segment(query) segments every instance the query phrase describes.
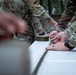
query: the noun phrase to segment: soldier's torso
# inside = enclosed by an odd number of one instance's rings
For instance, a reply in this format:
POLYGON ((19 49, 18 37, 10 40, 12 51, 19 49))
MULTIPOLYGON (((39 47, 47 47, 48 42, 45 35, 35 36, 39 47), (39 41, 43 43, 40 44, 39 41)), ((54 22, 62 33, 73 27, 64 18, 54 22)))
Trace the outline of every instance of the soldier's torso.
POLYGON ((23 0, 0 0, 0 6, 2 10, 7 12, 11 12, 15 14, 20 17, 23 17, 25 13, 29 8, 28 8, 27 4, 24 3, 23 0))

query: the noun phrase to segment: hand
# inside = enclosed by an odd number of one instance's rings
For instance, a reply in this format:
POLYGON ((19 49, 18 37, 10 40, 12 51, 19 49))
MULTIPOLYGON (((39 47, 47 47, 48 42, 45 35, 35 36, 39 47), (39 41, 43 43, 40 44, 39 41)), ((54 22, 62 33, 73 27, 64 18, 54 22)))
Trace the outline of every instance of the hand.
POLYGON ((28 29, 28 23, 26 21, 22 20, 18 20, 17 22, 18 26, 18 29, 15 31, 18 33, 23 33, 27 31, 28 29))
POLYGON ((56 43, 60 41, 63 42, 67 39, 68 39, 68 36, 63 32, 61 32, 52 39, 51 40, 52 42, 53 40, 55 44, 56 43), (56 42, 56 40, 57 40, 57 41, 56 42))
POLYGON ((0 13, 0 29, 7 31, 7 32, 10 32, 10 30, 13 28, 14 31, 16 31, 16 32, 22 32, 24 29, 26 25, 26 23, 22 20, 18 18, 15 16, 6 13, 0 13), (11 28, 11 29, 10 29, 11 28), (9 29, 10 29, 10 30, 9 29))
POLYGON ((46 50, 50 50, 61 51, 68 51, 70 49, 68 48, 64 45, 64 42, 58 42, 58 43, 50 45, 51 46, 46 47, 46 50))
MULTIPOLYGON (((58 35, 59 32, 57 31, 53 31, 49 34, 49 38, 52 39, 57 35, 58 35)), ((50 41, 53 43, 59 42, 59 39, 55 39, 50 41)))
POLYGON ((51 39, 55 37, 59 32, 57 31, 52 31, 49 35, 50 40, 51 39))
POLYGON ((6 32, 2 35, 0 35, 0 37, 3 37, 1 38, 6 37, 10 37, 12 33, 17 33, 15 32, 19 33, 23 33, 25 29, 26 23, 24 21, 17 18, 6 13, 0 13, 0 29, 6 32))

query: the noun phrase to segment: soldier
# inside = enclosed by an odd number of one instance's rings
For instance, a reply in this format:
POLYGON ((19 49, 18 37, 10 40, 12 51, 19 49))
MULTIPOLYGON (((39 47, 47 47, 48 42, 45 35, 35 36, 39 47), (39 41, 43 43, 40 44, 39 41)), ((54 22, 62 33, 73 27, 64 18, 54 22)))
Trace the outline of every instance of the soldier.
POLYGON ((65 10, 60 20, 59 21, 58 26, 60 27, 58 27, 60 31, 65 31, 63 32, 58 33, 58 31, 53 31, 55 32, 50 33, 50 37, 53 42, 57 44, 53 44, 47 47, 46 49, 49 50, 69 50, 73 49, 76 45, 76 0, 68 0, 68 2, 65 10))
POLYGON ((19 18, 24 20, 27 21, 28 26, 28 30, 26 31, 24 32, 26 33, 21 34, 23 33, 19 34, 16 34, 17 38, 17 39, 22 40, 27 40, 31 42, 33 42, 35 39, 34 33, 34 29, 37 31, 35 32, 39 32, 37 33, 42 34, 43 32, 43 30, 41 26, 39 24, 38 27, 36 24, 39 22, 35 21, 37 22, 33 21, 37 19, 33 18, 35 19, 33 20, 32 13, 28 4, 26 1, 27 0, 0 0, 0 11, 3 12, 11 13, 18 17, 19 18), (36 26, 34 26, 35 24, 36 26))
POLYGON ((54 18, 51 18, 44 8, 39 4, 39 0, 29 0, 31 1, 28 0, 28 2, 30 6, 31 11, 32 11, 34 19, 35 18, 37 18, 36 22, 37 20, 40 26, 41 25, 43 27, 47 26, 48 25, 53 25, 55 27, 57 24, 57 22, 52 19, 54 18))

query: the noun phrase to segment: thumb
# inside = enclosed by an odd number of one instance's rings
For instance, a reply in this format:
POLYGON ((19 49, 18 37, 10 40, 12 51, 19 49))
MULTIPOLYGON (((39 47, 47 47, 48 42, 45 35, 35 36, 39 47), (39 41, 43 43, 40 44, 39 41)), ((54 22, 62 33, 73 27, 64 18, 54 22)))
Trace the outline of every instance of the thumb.
POLYGON ((56 36, 50 40, 52 40, 52 41, 58 38, 58 36, 56 36))

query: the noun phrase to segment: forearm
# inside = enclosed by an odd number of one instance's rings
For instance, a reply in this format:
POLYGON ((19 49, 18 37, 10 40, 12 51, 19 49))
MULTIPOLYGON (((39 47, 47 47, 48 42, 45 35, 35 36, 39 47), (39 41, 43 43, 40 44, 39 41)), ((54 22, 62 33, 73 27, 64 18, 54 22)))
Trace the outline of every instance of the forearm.
POLYGON ((72 33, 75 32, 76 26, 76 20, 69 28, 64 31, 65 34, 69 36, 71 36, 72 33))
POLYGON ((57 23, 52 17, 50 20, 50 24, 54 26, 54 28, 57 24, 57 23))
POLYGON ((75 12, 76 6, 75 2, 73 0, 69 0, 67 4, 66 8, 60 19, 58 23, 58 25, 60 29, 60 30, 64 30, 67 26, 68 22, 70 22, 72 18, 73 17, 75 12))
POLYGON ((35 32, 39 34, 43 33, 42 23, 40 22, 39 18, 38 18, 34 16, 32 18, 32 25, 34 29, 35 32))
POLYGON ((66 29, 64 33, 69 37, 69 42, 74 46, 76 46, 76 21, 67 29, 66 29))
POLYGON ((76 37, 76 34, 74 35, 74 33, 70 36, 70 38, 66 40, 64 44, 67 48, 69 48, 70 51, 72 49, 76 47, 76 40, 75 40, 76 38, 75 37, 76 37), (74 35, 74 36, 73 35, 74 35))

